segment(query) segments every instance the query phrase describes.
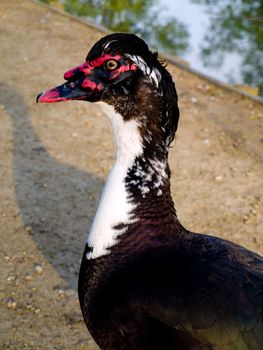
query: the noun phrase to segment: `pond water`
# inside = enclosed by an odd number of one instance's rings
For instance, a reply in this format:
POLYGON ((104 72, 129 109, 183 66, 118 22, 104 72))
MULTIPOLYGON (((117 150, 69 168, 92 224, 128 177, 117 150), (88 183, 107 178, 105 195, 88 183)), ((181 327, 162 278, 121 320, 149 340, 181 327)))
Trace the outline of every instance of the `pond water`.
POLYGON ((174 16, 185 25, 189 35, 187 48, 179 54, 189 63, 191 67, 205 74, 227 83, 242 85, 247 84, 255 88, 252 93, 263 95, 263 0, 160 0, 160 6, 164 7, 163 16, 165 17, 174 16))
POLYGON ((193 3, 191 0, 161 0, 160 3, 165 9, 163 14, 168 16, 173 15, 186 25, 189 35, 189 45, 185 52, 181 53, 180 56, 186 60, 190 65, 193 68, 209 76, 211 76, 221 81, 229 83, 243 84, 244 81, 240 71, 242 60, 242 55, 236 52, 224 53, 224 59, 218 66, 207 66, 203 61, 201 55, 201 47, 203 43, 206 32, 209 30, 209 25, 212 17, 208 12, 205 6, 193 3))

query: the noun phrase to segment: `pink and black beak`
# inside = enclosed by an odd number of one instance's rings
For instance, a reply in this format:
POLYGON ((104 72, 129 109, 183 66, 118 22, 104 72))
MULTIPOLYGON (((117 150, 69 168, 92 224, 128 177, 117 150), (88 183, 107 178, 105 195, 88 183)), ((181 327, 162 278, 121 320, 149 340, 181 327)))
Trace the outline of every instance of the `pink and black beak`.
POLYGON ((98 80, 91 65, 87 63, 85 63, 72 69, 64 74, 64 79, 68 81, 56 87, 41 93, 37 97, 36 102, 43 103, 53 103, 65 101, 70 100, 78 100, 95 101, 99 100, 99 98, 102 88, 102 84, 98 80))
POLYGON ((52 103, 70 100, 83 100, 93 102, 99 101, 103 95, 107 93, 111 87, 115 86, 124 80, 133 75, 134 71, 138 70, 137 66, 126 58, 118 54, 113 55, 109 54, 106 54, 91 61, 88 61, 70 70, 64 74, 65 83, 52 89, 45 91, 37 96, 37 102, 44 103, 52 103))
POLYGON ((76 82, 67 82, 63 84, 54 88, 41 93, 37 96, 37 102, 42 103, 54 103, 69 100, 80 100, 87 99, 87 94, 85 91, 81 91, 78 86, 76 82))

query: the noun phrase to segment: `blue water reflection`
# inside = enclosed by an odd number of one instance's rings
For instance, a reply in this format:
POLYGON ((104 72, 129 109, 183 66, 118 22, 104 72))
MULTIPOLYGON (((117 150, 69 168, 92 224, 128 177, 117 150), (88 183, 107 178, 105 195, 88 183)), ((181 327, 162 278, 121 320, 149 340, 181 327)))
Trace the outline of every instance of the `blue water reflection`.
POLYGON ((249 84, 253 86, 257 86, 261 95, 263 95, 263 0, 186 0, 182 1, 178 0, 160 0, 167 8, 167 13, 176 15, 179 20, 185 23, 190 35, 189 47, 183 56, 190 64, 194 68, 204 73, 223 81, 238 84, 249 84))

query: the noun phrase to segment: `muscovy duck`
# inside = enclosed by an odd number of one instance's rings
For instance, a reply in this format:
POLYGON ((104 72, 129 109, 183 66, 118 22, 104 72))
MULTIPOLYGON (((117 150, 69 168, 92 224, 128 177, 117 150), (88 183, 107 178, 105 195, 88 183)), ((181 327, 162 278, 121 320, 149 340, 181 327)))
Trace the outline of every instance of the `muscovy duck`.
POLYGON ((263 350, 263 258, 253 252, 226 240, 202 234, 192 233, 183 227, 177 217, 170 191, 170 171, 167 158, 169 147, 175 135, 179 117, 176 88, 169 73, 143 40, 132 34, 114 33, 100 39, 91 49, 84 63, 65 73, 65 83, 41 94, 37 97, 38 102, 50 103, 68 100, 82 100, 98 103, 111 120, 115 132, 117 147, 116 161, 108 177, 86 244, 79 275, 79 300, 86 325, 99 347, 104 350, 152 350, 156 349, 205 350, 211 349, 230 350, 263 350))

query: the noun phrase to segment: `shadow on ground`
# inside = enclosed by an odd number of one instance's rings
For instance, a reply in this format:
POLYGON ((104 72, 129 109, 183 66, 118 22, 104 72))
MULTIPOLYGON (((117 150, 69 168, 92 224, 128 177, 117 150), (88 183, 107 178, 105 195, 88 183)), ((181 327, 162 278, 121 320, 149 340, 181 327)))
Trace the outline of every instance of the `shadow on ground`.
POLYGON ((28 108, 20 94, 10 86, 1 84, 0 93, 0 101, 4 106, 6 111, 12 119, 14 140, 13 159, 13 172, 17 204, 26 229, 36 244, 38 248, 65 281, 68 287, 76 287, 77 276, 88 229, 94 214, 103 183, 94 175, 58 161, 51 156, 41 142, 32 126, 28 108), (90 195, 90 188, 97 189, 90 195))

